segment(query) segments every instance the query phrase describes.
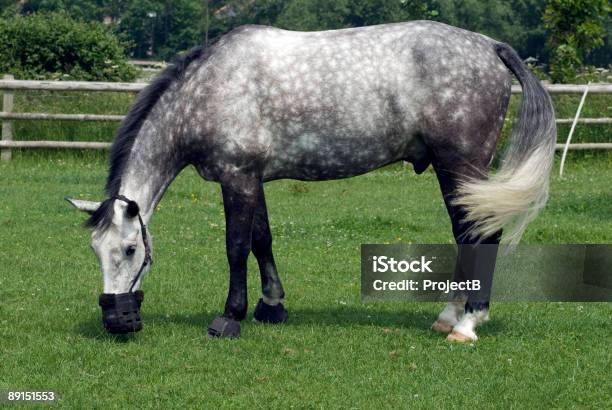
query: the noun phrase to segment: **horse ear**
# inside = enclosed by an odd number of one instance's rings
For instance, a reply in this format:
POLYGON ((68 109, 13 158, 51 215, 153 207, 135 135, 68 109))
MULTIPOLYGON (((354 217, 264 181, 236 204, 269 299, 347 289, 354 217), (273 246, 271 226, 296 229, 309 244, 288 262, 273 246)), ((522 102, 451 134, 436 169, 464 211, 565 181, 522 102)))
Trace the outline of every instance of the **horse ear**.
POLYGON ((102 202, 95 202, 91 201, 81 200, 65 197, 65 200, 78 209, 89 214, 93 214, 100 206, 102 202))
POLYGON ((134 201, 129 201, 127 205, 126 211, 126 215, 128 218, 132 218, 136 217, 139 213, 139 209, 138 204, 134 201))

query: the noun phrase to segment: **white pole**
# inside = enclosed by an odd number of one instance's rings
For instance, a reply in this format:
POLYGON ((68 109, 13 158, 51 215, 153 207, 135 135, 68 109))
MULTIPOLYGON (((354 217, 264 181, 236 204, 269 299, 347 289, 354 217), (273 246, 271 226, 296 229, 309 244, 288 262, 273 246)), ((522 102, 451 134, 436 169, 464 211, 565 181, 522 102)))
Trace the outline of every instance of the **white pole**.
POLYGON ((587 95, 588 94, 590 81, 586 86, 580 102, 573 122, 566 142, 562 156, 560 166, 560 177, 564 176, 563 175, 564 164, 570 144, 571 140, 573 134, 580 115, 582 109, 587 95))

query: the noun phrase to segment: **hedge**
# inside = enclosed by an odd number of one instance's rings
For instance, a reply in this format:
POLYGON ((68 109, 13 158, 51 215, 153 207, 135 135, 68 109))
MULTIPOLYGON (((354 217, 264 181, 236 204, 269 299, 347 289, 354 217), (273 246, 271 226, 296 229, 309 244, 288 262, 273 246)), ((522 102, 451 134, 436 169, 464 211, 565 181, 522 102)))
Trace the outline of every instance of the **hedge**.
POLYGON ((35 13, 31 15, 0 19, 0 74, 12 74, 19 79, 50 79, 100 81, 133 81, 136 76, 136 69, 128 63, 123 45, 113 33, 106 29, 103 24, 96 22, 86 22, 75 20, 65 13, 35 13))

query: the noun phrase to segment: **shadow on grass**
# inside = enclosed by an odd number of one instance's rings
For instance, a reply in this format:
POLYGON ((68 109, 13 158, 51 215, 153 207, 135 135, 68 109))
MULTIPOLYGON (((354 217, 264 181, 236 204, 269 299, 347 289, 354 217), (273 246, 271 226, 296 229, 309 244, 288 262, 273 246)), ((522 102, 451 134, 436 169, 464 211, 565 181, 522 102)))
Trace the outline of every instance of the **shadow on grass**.
POLYGON ((421 313, 399 309, 396 311, 390 311, 386 309, 350 307, 335 307, 331 308, 303 308, 289 311, 289 320, 286 325, 291 326, 317 325, 332 326, 367 326, 396 327, 425 328, 431 325, 429 318, 421 313))
POLYGON ((123 335, 115 334, 111 334, 106 331, 102 325, 102 320, 100 316, 94 316, 84 322, 80 323, 74 327, 74 332, 79 335, 94 340, 119 343, 132 343, 136 338, 138 333, 128 333, 123 335))
MULTIPOLYGON (((421 331, 429 330, 437 315, 430 315, 425 313, 402 309, 395 311, 380 308, 368 309, 353 307, 345 307, 339 308, 335 307, 330 309, 318 308, 297 309, 289 312, 289 320, 283 326, 295 326, 314 325, 347 327, 360 326, 373 326, 389 328, 414 329, 421 331)), ((477 331, 481 335, 492 335, 504 332, 505 326, 501 321, 491 321, 477 331)))
MULTIPOLYGON (((371 326, 407 329, 415 329, 421 331, 428 330, 435 319, 435 316, 403 309, 395 311, 379 308, 369 309, 354 307, 335 307, 331 308, 297 308, 289 311, 289 319, 286 323, 272 326, 299 327, 308 326, 327 326, 342 327, 371 326)), ((217 315, 216 313, 201 313, 166 315, 162 314, 149 314, 143 313, 144 332, 147 328, 147 324, 151 325, 176 324, 200 328, 204 331, 217 315)), ((136 339, 136 334, 120 335, 110 335, 103 328, 99 318, 95 317, 78 325, 74 331, 80 335, 92 339, 102 341, 112 341, 118 343, 128 343, 136 339)), ((506 328, 503 322, 493 320, 478 330, 479 335, 484 336, 503 333, 506 328)), ((253 319, 251 310, 244 320, 249 322, 253 319)))
POLYGON ((79 335, 91 339, 101 341, 110 341, 118 343, 127 343, 132 342, 135 338, 135 333, 125 334, 126 335, 114 334, 109 334, 104 328, 101 322, 101 317, 91 317, 90 319, 75 326, 74 328, 74 332, 79 335))
POLYGON ((79 335, 87 338, 99 341, 109 341, 119 343, 129 343, 137 339, 137 334, 146 331, 148 325, 170 323, 174 323, 196 327, 206 328, 216 315, 212 314, 196 314, 190 315, 186 314, 176 315, 152 314, 147 314, 141 311, 143 323, 143 329, 139 332, 122 335, 110 334, 103 328, 100 316, 92 317, 86 321, 80 323, 74 327, 74 332, 79 335))

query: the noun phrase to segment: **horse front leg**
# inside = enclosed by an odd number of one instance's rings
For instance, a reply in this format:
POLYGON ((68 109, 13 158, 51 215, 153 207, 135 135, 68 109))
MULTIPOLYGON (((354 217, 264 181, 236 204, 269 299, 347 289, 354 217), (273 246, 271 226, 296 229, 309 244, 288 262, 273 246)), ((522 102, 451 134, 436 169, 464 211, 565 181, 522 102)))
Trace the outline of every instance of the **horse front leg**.
POLYGON ((251 175, 237 174, 225 175, 221 181, 226 224, 226 249, 230 273, 229 290, 223 315, 214 319, 208 330, 208 335, 212 337, 227 337, 232 338, 240 336, 240 326, 239 322, 245 318, 248 306, 247 295, 247 259, 251 249, 253 221, 258 201, 260 181, 257 177, 251 175))
POLYGON ((270 229, 264 193, 263 184, 260 187, 259 199, 254 219, 252 241, 252 250, 257 260, 261 276, 262 296, 257 305, 254 314, 254 318, 256 321, 275 324, 285 322, 288 318, 288 313, 283 306, 284 292, 282 284, 278 274, 272 250, 272 235, 270 229))

